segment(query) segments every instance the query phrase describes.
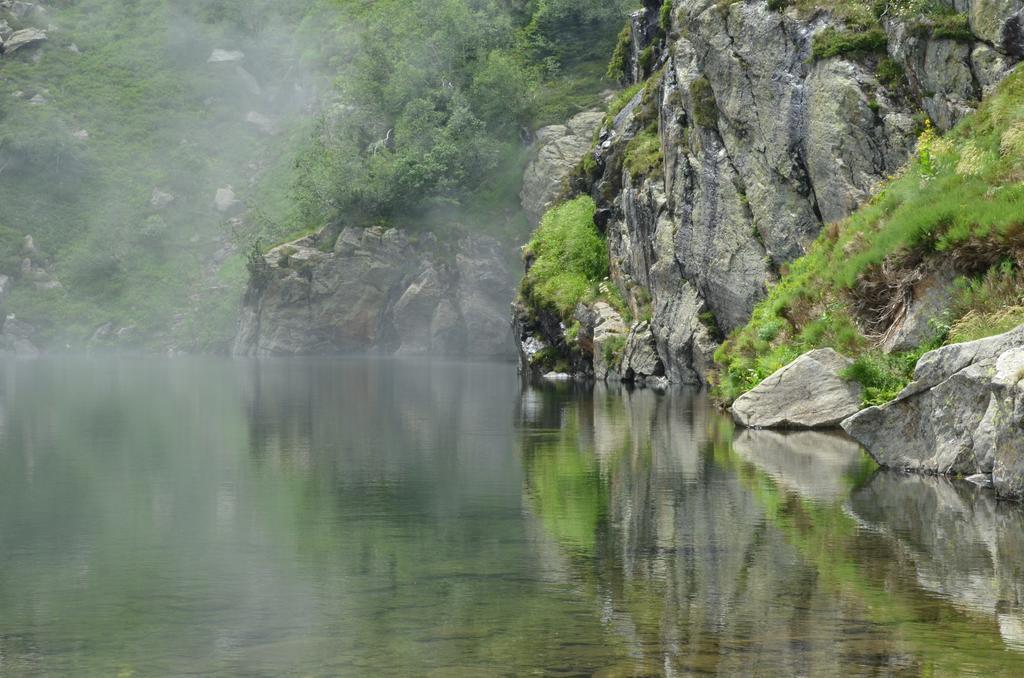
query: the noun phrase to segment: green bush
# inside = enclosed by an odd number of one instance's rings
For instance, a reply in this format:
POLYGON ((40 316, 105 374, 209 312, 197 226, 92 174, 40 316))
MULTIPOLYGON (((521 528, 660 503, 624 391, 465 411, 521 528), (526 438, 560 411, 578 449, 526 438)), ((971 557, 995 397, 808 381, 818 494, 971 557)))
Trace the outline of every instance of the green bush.
POLYGON ((619 35, 610 61, 607 68, 606 74, 608 78, 618 81, 624 81, 628 75, 629 58, 632 48, 632 31, 631 27, 628 23, 621 31, 619 35))
POLYGON ((706 77, 700 76, 691 83, 689 89, 694 111, 694 119, 697 125, 710 128, 717 125, 719 112, 710 83, 706 77))
POLYGON ((665 0, 662 5, 659 11, 659 25, 663 32, 667 33, 671 30, 673 7, 673 0, 665 0))
POLYGON ((608 275, 608 258, 605 243, 593 222, 596 206, 589 196, 582 196, 548 210, 524 251, 527 258, 532 261, 523 280, 523 293, 539 306, 554 310, 564 319, 569 318, 578 303, 590 297, 596 284, 608 275))
POLYGON ((812 55, 814 59, 819 60, 842 56, 861 56, 877 53, 884 53, 887 47, 887 35, 883 29, 875 27, 862 30, 840 30, 830 27, 816 34, 812 41, 812 55))
POLYGON ((862 403, 865 407, 884 404, 895 398, 913 378, 913 373, 918 360, 926 351, 937 347, 937 345, 926 345, 911 351, 893 354, 886 354, 876 351, 863 353, 856 358, 853 363, 840 374, 843 378, 860 383, 863 388, 862 403))
POLYGON ((893 92, 901 92, 906 90, 907 84, 905 70, 899 62, 888 57, 879 60, 876 70, 876 76, 880 84, 884 87, 893 92))
POLYGON ((663 165, 663 157, 660 137, 656 124, 637 134, 627 145, 624 158, 624 166, 634 182, 644 177, 652 176, 660 173, 663 165))

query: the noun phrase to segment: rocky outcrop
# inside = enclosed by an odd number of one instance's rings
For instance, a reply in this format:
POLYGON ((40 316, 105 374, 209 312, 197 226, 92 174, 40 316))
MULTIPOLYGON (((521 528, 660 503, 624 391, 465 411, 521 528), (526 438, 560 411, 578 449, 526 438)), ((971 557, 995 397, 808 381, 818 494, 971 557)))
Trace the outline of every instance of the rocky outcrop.
POLYGON ((576 115, 564 125, 554 125, 542 128, 536 134, 536 150, 525 171, 520 196, 523 207, 533 224, 539 223, 541 217, 561 193, 565 179, 593 144, 594 136, 604 116, 603 112, 587 111, 576 115))
POLYGON ((732 413, 737 422, 745 427, 762 428, 832 428, 861 409, 861 388, 858 383, 844 379, 840 373, 853 362, 829 348, 809 351, 773 374, 736 400, 732 407, 732 413))
POLYGON ((0 354, 12 354, 16 356, 28 357, 37 356, 40 352, 34 343, 35 329, 27 323, 20 321, 12 314, 5 317, 0 317, 0 354))
POLYGON ((932 473, 970 476, 976 474, 989 474, 997 494, 1018 499, 1024 497, 1024 325, 1006 334, 971 342, 946 346, 926 354, 918 362, 914 380, 895 400, 880 407, 870 407, 842 422, 843 428, 863 445, 880 464, 887 467, 932 473))
POLYGON ((3 41, 3 52, 6 56, 12 54, 21 49, 37 45, 47 40, 46 32, 33 28, 29 28, 16 31, 3 41))
MULTIPOLYGON (((568 181, 569 194, 590 194, 598 204, 596 224, 607 235, 611 280, 637 318, 650 317, 649 328, 667 380, 680 383, 705 383, 712 366, 712 352, 723 335, 744 324, 784 265, 802 255, 824 224, 842 219, 864 202, 876 185, 904 165, 916 142, 922 110, 941 131, 951 128, 1019 59, 1014 40, 995 36, 1012 35, 1019 7, 1017 0, 967 8, 973 37, 946 37, 925 20, 885 20, 880 27, 887 37, 887 52, 818 58, 813 53, 814 39, 824 31, 853 31, 829 12, 775 11, 766 2, 697 2, 674 4, 669 31, 653 30, 662 2, 647 1, 631 20, 632 50, 627 69, 631 81, 647 78, 643 89, 599 131, 597 145, 568 181), (660 163, 629 162, 653 134, 660 145, 660 163)), ((549 335, 545 343, 589 356, 587 347, 549 335)), ((902 345, 923 333, 916 312, 904 336, 892 339, 902 345)), ((942 301, 922 298, 925 307, 942 301)))
POLYGON ((507 313, 515 285, 516 275, 508 247, 490 237, 472 234, 463 236, 458 243, 443 243, 431 234, 415 236, 397 229, 346 227, 328 247, 325 232, 277 247, 251 263, 252 275, 233 352, 245 356, 316 354, 374 350, 388 353, 463 356, 512 356, 507 313))

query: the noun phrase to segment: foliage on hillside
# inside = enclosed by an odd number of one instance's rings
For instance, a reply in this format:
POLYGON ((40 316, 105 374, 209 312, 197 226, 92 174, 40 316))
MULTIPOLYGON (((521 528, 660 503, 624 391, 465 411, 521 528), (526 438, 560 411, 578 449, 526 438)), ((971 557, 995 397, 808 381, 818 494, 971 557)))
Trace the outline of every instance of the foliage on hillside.
POLYGON ((557 311, 562 318, 569 318, 578 303, 592 296, 595 288, 608 274, 608 260, 605 243, 592 221, 597 207, 590 196, 582 196, 547 211, 523 253, 531 264, 522 283, 523 292, 536 306, 557 311))
MULTIPOLYGON (((494 224, 516 211, 523 130, 566 119, 569 115, 597 103, 603 59, 631 3, 557 0, 507 3, 489 0, 483 2, 419 0, 387 0, 351 10, 359 26, 351 58, 338 64, 336 106, 321 119, 299 161, 295 192, 302 225, 321 225, 337 220, 368 223, 376 221, 441 223, 466 217, 466 209, 479 221, 494 224)), ((524 231, 525 221, 515 225, 524 231)))
POLYGON ((869 387, 868 401, 881 401, 894 394, 909 378, 919 353, 937 343, 977 338, 1001 332, 1024 319, 1021 269, 1024 265, 1024 72, 1017 71, 975 112, 944 137, 938 137, 930 127, 920 136, 916 154, 901 173, 882 186, 870 202, 844 221, 827 227, 805 256, 791 264, 766 299, 757 306, 749 324, 732 334, 718 351, 717 393, 730 401, 808 349, 829 346, 860 359, 849 375, 869 387), (953 268, 960 276, 949 316, 936 319, 933 343, 899 356, 882 356, 877 347, 877 336, 891 320, 888 299, 898 297, 908 272, 930 268, 953 268))
POLYGON ((140 345, 223 350, 234 331, 238 303, 246 281, 244 257, 252 242, 276 243, 333 223, 419 225, 433 230, 471 228, 523 235, 526 229, 517 201, 524 149, 524 130, 592 105, 599 93, 604 60, 630 3, 559 0, 380 0, 135 0, 129 3, 68 0, 47 5, 41 26, 54 25, 45 44, 0 59, 0 275, 20 276, 20 239, 31 233, 63 288, 42 290, 18 280, 3 310, 39 328, 43 344, 82 345, 102 324, 131 327, 140 345), (226 214, 214 208, 215 190, 231 185, 241 203, 226 214), (245 52, 242 60, 207 63, 214 48, 245 52), (168 205, 151 204, 155 188, 175 198, 168 205))

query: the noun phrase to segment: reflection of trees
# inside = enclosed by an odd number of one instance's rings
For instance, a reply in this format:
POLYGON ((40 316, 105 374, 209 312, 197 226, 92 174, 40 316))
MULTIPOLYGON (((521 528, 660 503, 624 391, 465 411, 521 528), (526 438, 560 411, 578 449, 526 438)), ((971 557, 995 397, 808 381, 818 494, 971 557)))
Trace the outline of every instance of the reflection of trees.
MULTIPOLYGON (((558 406, 531 404, 531 411, 548 413, 543 421, 527 418, 522 447, 526 471, 525 494, 545 529, 569 555, 567 578, 582 582, 612 632, 625 639, 635 668, 688 672, 835 675, 844 673, 955 672, 981 669, 989 675, 1010 674, 1020 657, 1006 651, 993 613, 979 619, 922 589, 918 566, 890 541, 866 531, 849 512, 850 492, 863 497, 884 475, 871 480, 873 465, 845 440, 817 433, 797 434, 742 433, 733 447, 734 433, 729 420, 702 408, 703 400, 678 394, 659 398, 643 391, 607 399, 599 393, 590 399, 547 393, 558 406), (594 487, 606 493, 605 499, 594 496, 594 487), (576 518, 570 531, 562 523, 576 518), (580 533, 593 528, 592 538, 580 533)), ((1007 618, 1008 600, 1016 600, 1019 576, 1005 558, 1003 570, 989 573, 988 586, 1001 579, 1002 626, 1014 626, 1007 618)), ((917 510, 909 519, 914 525, 935 526, 935 518, 917 510)), ((947 555, 940 549, 928 550, 939 570, 947 555)), ((885 504, 872 497, 864 501, 869 505, 885 504)), ((971 573, 954 567, 967 580, 971 573)))

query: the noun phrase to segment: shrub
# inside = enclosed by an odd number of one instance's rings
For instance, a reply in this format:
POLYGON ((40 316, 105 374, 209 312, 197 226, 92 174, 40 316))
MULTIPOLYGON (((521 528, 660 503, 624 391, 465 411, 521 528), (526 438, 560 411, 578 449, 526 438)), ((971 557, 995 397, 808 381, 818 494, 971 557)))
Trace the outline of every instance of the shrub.
POLYGON ((524 251, 533 260, 523 280, 523 292, 538 305, 555 310, 563 319, 571 316, 576 304, 590 296, 596 283, 608 275, 608 261, 605 243, 592 221, 597 207, 589 196, 583 196, 548 210, 524 251))
POLYGON ((618 334, 610 337, 603 343, 602 352, 603 357, 607 365, 617 367, 621 361, 627 339, 626 335, 618 334))
POLYGON ((863 388, 862 399, 863 406, 881 405, 895 398, 913 378, 913 373, 918 360, 927 351, 937 346, 927 345, 911 351, 893 354, 886 354, 878 352, 867 352, 857 357, 851 365, 840 373, 843 378, 860 383, 863 388))
POLYGON ((706 77, 702 76, 694 80, 690 85, 689 89, 694 111, 694 119, 697 125, 704 127, 715 127, 717 124, 719 112, 710 83, 706 77))
POLYGON ((880 59, 876 69, 876 76, 880 84, 887 89, 893 92, 901 92, 906 90, 907 84, 905 71, 902 65, 898 62, 888 57, 880 59))
POLYGON ((654 46, 649 46, 641 51, 638 57, 638 64, 641 77, 645 77, 649 73, 654 61, 654 46))
POLYGON ((608 78, 619 81, 625 80, 628 74, 629 56, 632 49, 632 31, 631 27, 628 23, 622 30, 619 35, 610 61, 607 68, 606 74, 608 78))
POLYGON ((671 29, 673 6, 673 0, 665 0, 660 9, 659 14, 659 27, 667 34, 671 29))
POLYGON ((887 36, 884 30, 880 28, 870 28, 863 30, 845 31, 829 27, 815 35, 812 41, 812 55, 814 59, 818 60, 841 56, 863 56, 868 54, 885 52, 887 45, 887 36))
POLYGON ((635 182, 639 179, 659 173, 662 169, 663 157, 660 137, 656 126, 651 126, 636 135, 629 143, 626 148, 624 160, 624 167, 629 172, 631 180, 635 182))

